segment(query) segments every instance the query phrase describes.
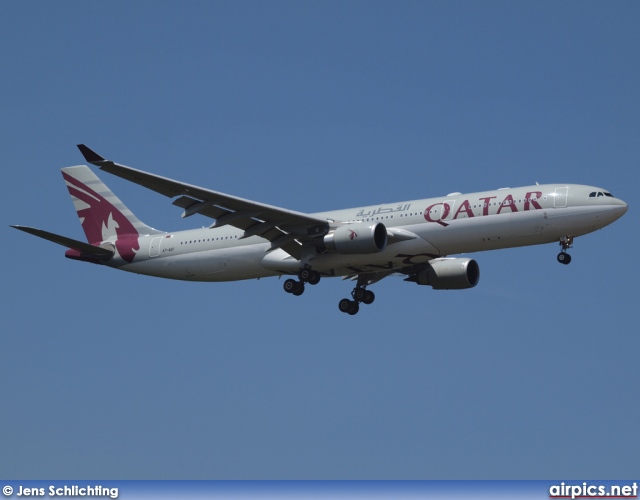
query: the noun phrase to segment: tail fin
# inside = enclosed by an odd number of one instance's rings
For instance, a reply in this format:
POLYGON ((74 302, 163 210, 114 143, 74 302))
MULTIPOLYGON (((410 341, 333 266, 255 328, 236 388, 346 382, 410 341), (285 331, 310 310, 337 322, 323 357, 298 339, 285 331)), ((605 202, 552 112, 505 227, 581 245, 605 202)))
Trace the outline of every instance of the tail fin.
POLYGON ((156 234, 162 233, 146 225, 137 218, 86 165, 78 166, 63 168, 62 173, 84 231, 88 242, 93 245, 98 245, 107 240, 120 240, 116 245, 121 256, 128 261, 132 261, 138 248, 137 238, 141 235, 156 234))

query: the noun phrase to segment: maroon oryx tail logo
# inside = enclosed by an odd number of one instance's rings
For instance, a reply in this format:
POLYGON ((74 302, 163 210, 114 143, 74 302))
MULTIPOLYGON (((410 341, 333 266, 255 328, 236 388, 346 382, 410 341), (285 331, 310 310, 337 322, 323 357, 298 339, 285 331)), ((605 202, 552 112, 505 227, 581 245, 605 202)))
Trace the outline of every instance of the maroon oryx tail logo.
POLYGON ((358 234, 354 231, 350 229, 349 230, 349 239, 352 240, 353 240, 358 237, 358 234))
MULTIPOLYGON (((91 244, 98 245, 109 236, 116 235, 115 245, 121 257, 127 262, 132 262, 137 252, 140 248, 138 241, 139 234, 131 221, 104 196, 81 181, 63 170, 62 174, 67 184, 69 192, 74 199, 75 206, 88 242, 91 244)), ((105 194, 113 195, 104 185, 105 194)))

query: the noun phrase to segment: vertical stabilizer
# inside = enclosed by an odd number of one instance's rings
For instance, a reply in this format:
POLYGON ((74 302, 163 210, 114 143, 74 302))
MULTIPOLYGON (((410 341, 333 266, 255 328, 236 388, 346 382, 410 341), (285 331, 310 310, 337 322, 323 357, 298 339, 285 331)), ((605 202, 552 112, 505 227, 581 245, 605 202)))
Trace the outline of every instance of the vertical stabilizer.
POLYGON ((115 243, 121 257, 130 263, 139 248, 137 238, 142 235, 162 233, 146 225, 135 216, 87 166, 78 166, 63 168, 62 173, 87 239, 89 244, 98 245, 107 240, 115 243))

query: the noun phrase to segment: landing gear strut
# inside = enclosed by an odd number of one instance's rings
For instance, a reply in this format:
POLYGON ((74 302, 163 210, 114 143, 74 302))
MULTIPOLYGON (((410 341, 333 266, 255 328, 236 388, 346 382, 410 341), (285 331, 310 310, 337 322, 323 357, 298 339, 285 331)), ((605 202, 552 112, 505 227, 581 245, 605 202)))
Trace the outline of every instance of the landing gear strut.
POLYGON ((561 252, 557 256, 558 262, 567 265, 571 262, 571 257, 566 251, 567 249, 572 247, 573 237, 569 236, 565 236, 561 238, 559 245, 560 244, 562 248, 561 252))
POLYGON ((358 313, 360 303, 371 304, 375 299, 375 295, 372 291, 366 290, 364 287, 360 286, 353 289, 351 293, 353 300, 347 299, 348 298, 342 299, 339 303, 339 310, 350 315, 354 315, 358 313))
POLYGON ((286 292, 298 296, 303 295, 305 288, 305 283, 309 283, 310 285, 314 285, 318 284, 321 278, 320 273, 311 269, 311 268, 306 267, 301 269, 298 275, 299 280, 287 279, 284 283, 283 287, 286 292))

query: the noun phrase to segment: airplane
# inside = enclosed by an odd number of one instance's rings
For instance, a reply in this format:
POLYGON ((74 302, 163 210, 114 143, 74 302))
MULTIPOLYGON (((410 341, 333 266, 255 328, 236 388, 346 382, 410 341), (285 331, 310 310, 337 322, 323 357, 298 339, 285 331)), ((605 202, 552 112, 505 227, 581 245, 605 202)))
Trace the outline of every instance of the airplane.
POLYGON ((350 297, 339 300, 339 310, 350 315, 358 313, 361 304, 370 305, 376 297, 367 287, 391 275, 404 276, 406 281, 439 289, 467 289, 477 286, 480 276, 479 264, 474 259, 452 255, 556 242, 562 247, 556 259, 566 266, 572 259, 567 252, 575 238, 607 226, 626 213, 628 205, 602 188, 573 184, 551 184, 499 189, 468 194, 454 193, 439 197, 308 214, 261 203, 177 181, 107 160, 83 144, 77 146, 87 162, 105 171, 174 199, 173 204, 183 209, 182 218, 198 214, 213 220, 209 227, 173 232, 156 230, 140 221, 85 164, 63 168, 62 173, 87 239, 83 242, 31 227, 18 225, 12 227, 67 247, 65 257, 140 274, 178 280, 218 282, 289 276, 282 285, 287 293, 298 296, 305 292, 305 285, 317 285, 324 277, 342 277, 356 282, 350 297))

